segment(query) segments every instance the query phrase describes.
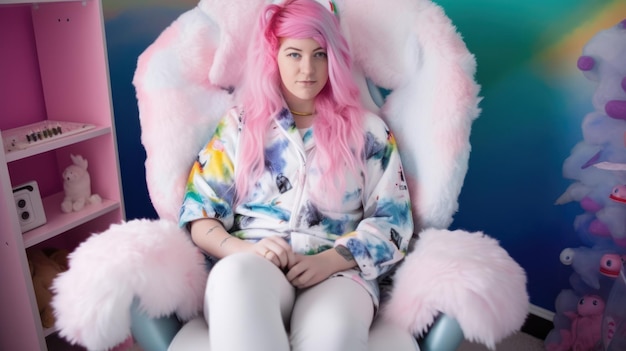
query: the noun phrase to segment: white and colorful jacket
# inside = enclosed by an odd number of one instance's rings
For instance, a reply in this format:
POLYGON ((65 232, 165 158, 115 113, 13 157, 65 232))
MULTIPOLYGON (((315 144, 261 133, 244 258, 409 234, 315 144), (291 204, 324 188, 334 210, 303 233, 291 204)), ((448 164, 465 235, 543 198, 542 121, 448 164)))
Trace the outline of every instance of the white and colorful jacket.
POLYGON ((377 307, 380 295, 377 279, 385 275, 405 256, 413 231, 410 199, 395 139, 382 119, 371 113, 366 113, 364 147, 366 175, 364 180, 346 179, 346 190, 339 210, 328 211, 313 203, 311 195, 319 189, 319 173, 310 161, 316 156, 312 127, 301 135, 289 110, 285 109, 275 117, 266 139, 265 152, 265 172, 247 198, 234 208, 234 180, 237 150, 241 128, 240 113, 233 108, 219 123, 212 138, 200 152, 189 176, 179 219, 181 228, 199 218, 214 218, 220 220, 230 233, 244 240, 257 241, 267 236, 278 235, 286 239, 296 253, 312 255, 341 244, 349 249, 358 264, 358 269, 336 273, 359 281, 371 294, 377 307))

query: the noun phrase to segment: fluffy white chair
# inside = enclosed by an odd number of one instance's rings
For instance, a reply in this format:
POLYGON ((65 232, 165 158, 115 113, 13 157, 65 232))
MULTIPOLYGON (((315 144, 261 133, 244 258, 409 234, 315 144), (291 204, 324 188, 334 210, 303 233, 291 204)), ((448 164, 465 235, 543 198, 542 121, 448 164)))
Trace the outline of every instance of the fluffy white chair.
MULTIPOLYGON (((384 335, 371 345, 371 349, 390 349, 394 333, 403 329, 422 337, 441 313, 451 318, 467 339, 480 342, 493 349, 497 342, 520 328, 527 314, 528 304, 525 272, 493 239, 484 234, 447 230, 458 207, 458 198, 467 169, 470 149, 469 138, 472 121, 479 115, 479 86, 474 82, 475 60, 441 8, 428 0, 338 0, 333 3, 338 11, 342 27, 353 51, 355 75, 362 89, 363 100, 367 107, 381 114, 395 134, 400 148, 411 194, 418 241, 396 273, 394 287, 375 324, 379 327, 371 332, 384 335), (383 100, 375 87, 391 92, 383 100)), ((168 337, 168 343, 176 332, 174 344, 203 346, 208 338, 207 327, 201 316, 206 275, 203 257, 182 230, 175 225, 188 172, 197 152, 213 131, 217 121, 234 102, 232 92, 238 88, 249 35, 258 12, 269 0, 200 0, 198 6, 176 19, 139 58, 134 80, 139 106, 143 145, 147 151, 146 174, 151 200, 159 215, 160 220, 134 220, 116 225, 84 242, 70 256, 70 269, 54 281, 54 305, 60 336, 94 350, 108 349, 125 340, 131 333, 131 305, 145 317, 158 318, 175 314, 183 322, 196 318, 168 337)), ((143 327, 134 325, 135 332, 143 327)))

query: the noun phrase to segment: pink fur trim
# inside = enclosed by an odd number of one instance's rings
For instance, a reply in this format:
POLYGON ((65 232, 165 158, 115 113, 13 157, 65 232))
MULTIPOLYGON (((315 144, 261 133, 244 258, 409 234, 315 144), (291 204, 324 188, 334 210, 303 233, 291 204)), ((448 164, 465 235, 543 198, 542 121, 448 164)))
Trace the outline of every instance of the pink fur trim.
POLYGON ((216 49, 219 43, 219 36, 213 24, 199 6, 180 15, 140 56, 133 80, 136 89, 142 133, 142 143, 146 151, 146 178, 151 200, 160 218, 165 219, 176 220, 184 191, 186 178, 197 153, 213 132, 217 122, 233 104, 233 95, 209 81, 209 71, 213 64, 216 49))
POLYGON ((199 6, 219 28, 220 32, 220 42, 215 52, 215 58, 209 72, 209 78, 211 83, 222 87, 236 87, 240 83, 243 72, 242 58, 246 56, 247 47, 262 6, 269 2, 265 0, 230 1, 216 0, 202 0, 199 6))
POLYGON ((207 274, 204 263, 204 257, 192 243, 188 235, 173 222, 162 220, 135 220, 111 226, 107 231, 92 236, 70 254, 70 269, 57 277, 52 284, 56 295, 51 303, 54 308, 60 335, 73 343, 77 343, 91 349, 101 350, 111 348, 125 340, 130 334, 130 306, 135 297, 139 298, 140 307, 148 316, 157 317, 176 313, 182 320, 187 320, 198 314, 202 307, 207 274))
POLYGON ((364 0, 356 1, 344 0, 337 2, 343 25, 349 33, 356 65, 376 84, 392 91, 381 110, 384 118, 395 135, 402 155, 403 164, 411 194, 415 222, 418 228, 448 228, 458 207, 458 197, 467 171, 470 147, 469 138, 472 121, 479 116, 479 87, 474 80, 476 65, 475 59, 440 6, 428 0, 396 0, 392 3, 376 0, 364 0))
POLYGON ((459 230, 453 231, 430 229, 421 233, 413 251, 408 255, 396 273, 391 299, 383 308, 383 317, 415 335, 423 335, 440 312, 455 318, 459 323, 466 339, 482 343, 491 349, 495 348, 496 343, 521 328, 528 312, 529 303, 526 288, 526 276, 524 271, 499 245, 497 241, 481 232, 471 233, 459 230))

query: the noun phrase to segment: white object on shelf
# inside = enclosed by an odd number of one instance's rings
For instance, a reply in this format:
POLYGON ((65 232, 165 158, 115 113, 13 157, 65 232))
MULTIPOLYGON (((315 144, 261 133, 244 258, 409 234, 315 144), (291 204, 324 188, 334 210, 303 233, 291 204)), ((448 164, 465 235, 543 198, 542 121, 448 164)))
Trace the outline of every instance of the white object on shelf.
POLYGON ((15 199, 16 207, 18 214, 18 218, 23 233, 46 223, 46 218, 38 185, 36 181, 30 181, 30 182, 17 186, 13 188, 13 195, 15 199))
POLYGON ((2 132, 5 153, 9 153, 19 150, 24 150, 34 146, 38 145, 76 134, 84 132, 95 128, 95 125, 91 124, 70 122, 49 120, 43 121, 20 127, 3 131, 2 132))
POLYGON ((103 127, 97 126, 94 128, 81 133, 77 133, 61 138, 57 138, 48 142, 34 145, 23 150, 17 150, 6 154, 6 162, 11 162, 63 147, 69 145, 77 143, 94 138, 98 136, 105 135, 111 133, 111 127, 103 127))

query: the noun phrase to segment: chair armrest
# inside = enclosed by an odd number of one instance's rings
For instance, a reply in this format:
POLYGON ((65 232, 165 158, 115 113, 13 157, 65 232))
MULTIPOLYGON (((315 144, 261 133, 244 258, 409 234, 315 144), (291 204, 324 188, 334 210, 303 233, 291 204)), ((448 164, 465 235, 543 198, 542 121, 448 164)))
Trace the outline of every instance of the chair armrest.
POLYGON ((440 314, 435 321, 423 339, 418 340, 421 351, 453 351, 457 350, 464 338, 462 330, 458 322, 453 318, 444 314, 440 314))
POLYGON ((145 351, 166 351, 177 333, 182 328, 182 324, 175 315, 173 315, 157 318, 151 318, 139 309, 139 303, 136 298, 131 305, 131 332, 134 339, 141 347, 145 351))

